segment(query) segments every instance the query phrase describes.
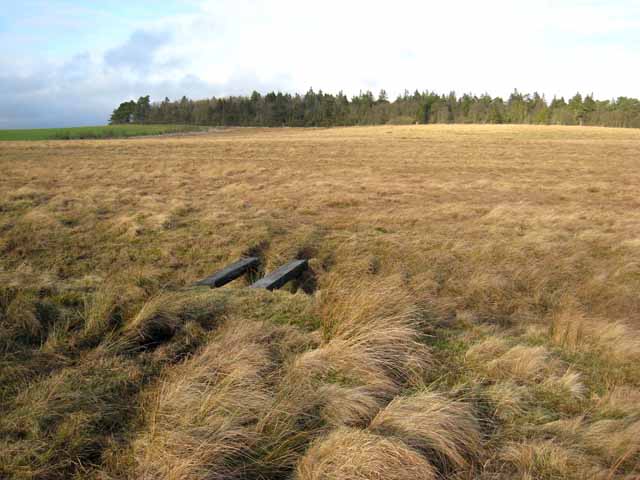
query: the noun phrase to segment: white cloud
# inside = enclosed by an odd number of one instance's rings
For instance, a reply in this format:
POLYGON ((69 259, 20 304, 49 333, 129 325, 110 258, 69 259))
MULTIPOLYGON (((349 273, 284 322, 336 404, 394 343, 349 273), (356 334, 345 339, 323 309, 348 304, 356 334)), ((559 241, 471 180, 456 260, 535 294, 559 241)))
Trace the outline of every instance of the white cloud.
POLYGON ((553 2, 553 8, 549 9, 550 14, 546 19, 550 28, 570 34, 578 34, 582 36, 590 36, 632 30, 640 27, 640 4, 635 1, 620 1, 616 2, 606 1, 570 1, 553 2))
POLYGON ((131 36, 127 42, 106 52, 104 59, 106 64, 113 68, 123 68, 132 70, 146 75, 154 64, 154 53, 170 42, 172 36, 166 31, 152 32, 141 30, 136 30, 131 36))
POLYGON ((11 63, 0 73, 0 117, 14 119, 13 123, 55 122, 70 97, 77 106, 63 112, 69 122, 105 122, 111 109, 123 100, 150 93, 154 99, 188 96, 195 98, 271 89, 303 92, 310 88, 353 94, 360 90, 384 88, 392 95, 413 89, 483 93, 506 96, 514 89, 569 96, 579 90, 605 99, 620 95, 640 96, 638 50, 640 6, 631 1, 540 1, 474 0, 372 2, 327 0, 323 2, 284 0, 204 0, 197 3, 197 12, 141 22, 131 36, 101 52, 96 51, 63 61, 11 63))

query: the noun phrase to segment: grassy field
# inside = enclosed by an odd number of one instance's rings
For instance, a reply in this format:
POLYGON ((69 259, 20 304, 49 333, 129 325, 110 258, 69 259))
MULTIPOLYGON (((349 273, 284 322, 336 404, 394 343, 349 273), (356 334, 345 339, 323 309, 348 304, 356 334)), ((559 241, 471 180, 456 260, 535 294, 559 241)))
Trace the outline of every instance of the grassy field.
POLYGON ((53 140, 96 139, 119 138, 167 134, 183 133, 194 132, 203 130, 203 127, 187 125, 108 125, 104 126, 83 127, 67 128, 29 129, 0 130, 0 141, 20 141, 53 140))
POLYGON ((4 142, 0 153, 0 478, 333 479, 634 479, 640 471, 640 131, 593 128, 461 125, 316 129, 231 129, 206 135, 114 141, 4 142), (247 277, 215 291, 189 285, 246 253, 260 256, 267 272, 294 257, 309 258, 312 271, 280 292, 246 290, 247 277))

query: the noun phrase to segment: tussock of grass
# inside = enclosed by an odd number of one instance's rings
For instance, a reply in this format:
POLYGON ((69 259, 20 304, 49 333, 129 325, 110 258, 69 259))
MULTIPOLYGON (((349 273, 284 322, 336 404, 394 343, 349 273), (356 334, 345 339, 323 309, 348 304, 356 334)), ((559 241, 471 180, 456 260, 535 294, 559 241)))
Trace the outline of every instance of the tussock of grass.
POLYGON ((265 377, 273 366, 266 346, 257 340, 266 333, 265 326, 253 322, 226 326, 203 351, 176 368, 172 375, 161 384, 148 415, 148 431, 137 440, 135 446, 139 477, 148 478, 233 478, 241 472, 242 464, 257 441, 257 432, 252 426, 269 405, 270 401, 265 377))
POLYGON ((467 351, 466 356, 468 361, 484 371, 486 375, 495 380, 514 380, 520 382, 539 382, 546 378, 553 369, 553 364, 549 358, 547 348, 540 346, 533 347, 522 345, 516 345, 510 348, 504 340, 497 337, 489 337, 488 339, 473 346, 467 351))
POLYGON ((584 398, 586 388, 582 382, 580 373, 568 370, 560 376, 553 374, 548 376, 542 383, 542 385, 551 391, 555 392, 558 396, 563 396, 568 399, 575 399, 575 400, 584 398))
POLYGON ((384 280, 360 281, 348 279, 334 280, 322 290, 322 321, 321 328, 327 353, 336 364, 351 365, 356 368, 359 363, 366 369, 384 371, 393 380, 397 382, 408 381, 414 375, 418 375, 429 364, 429 354, 420 340, 420 320, 415 302, 410 293, 400 287, 398 279, 388 278, 384 280), (361 358, 359 362, 351 363, 348 355, 361 358))
POLYGON ((489 361, 486 366, 488 375, 498 379, 505 378, 509 378, 524 382, 531 381, 539 381, 543 379, 549 371, 549 360, 547 350, 543 347, 530 347, 518 345, 511 348, 499 357, 489 361))
POLYGON ((500 459, 513 468, 511 472, 507 471, 504 475, 516 475, 520 478, 531 479, 537 478, 542 479, 552 479, 559 478, 568 479, 591 478, 607 478, 605 472, 590 464, 588 460, 577 451, 562 446, 552 441, 548 440, 531 442, 513 443, 506 445, 500 453, 500 459))
POLYGON ((583 313, 575 309, 566 309, 557 313, 553 318, 549 330, 549 335, 553 343, 569 352, 586 352, 600 355, 606 360, 615 363, 640 360, 640 336, 626 324, 619 322, 613 322, 602 319, 589 319, 583 313))
POLYGON ((492 415, 505 423, 509 423, 524 415, 531 408, 532 394, 526 386, 516 384, 511 381, 505 381, 496 383, 488 387, 486 391, 487 398, 489 399, 493 407, 492 415))
POLYGON ((117 327, 117 319, 119 307, 122 303, 121 293, 114 286, 105 286, 92 295, 84 298, 84 310, 83 314, 84 324, 83 328, 85 333, 90 336, 95 336, 107 333, 111 329, 117 327))
POLYGON ((287 371, 286 366, 273 392, 272 403, 257 424, 256 429, 259 434, 259 441, 256 445, 253 454, 254 461, 244 467, 256 477, 273 477, 278 478, 288 476, 310 443, 316 438, 326 432, 327 427, 320 413, 323 403, 327 401, 318 383, 308 378, 300 377, 287 371))
POLYGON ((491 336, 486 339, 470 347, 466 352, 465 357, 472 362, 477 363, 484 363, 503 355, 509 350, 509 345, 503 338, 496 336, 491 336))
POLYGON ((330 383, 322 386, 320 391, 322 396, 326 401, 322 408, 321 414, 324 421, 329 425, 335 427, 343 426, 363 428, 368 425, 374 416, 380 409, 383 402, 381 400, 375 384, 362 386, 345 386, 334 383, 330 383))
POLYGON ((401 441, 372 434, 368 432, 354 429, 343 428, 335 431, 326 438, 320 440, 312 446, 298 465, 295 478, 301 480, 336 479, 334 480, 385 479, 394 480, 415 479, 428 480, 437 478, 436 471, 428 461, 417 452, 407 446, 401 441))
POLYGON ((426 347, 419 342, 419 326, 414 305, 409 296, 398 288, 380 281, 351 282, 349 289, 341 288, 339 283, 331 283, 322 290, 321 301, 321 329, 324 339, 319 348, 307 352, 297 358, 292 365, 292 375, 313 377, 333 384, 323 387, 328 401, 323 408, 325 419, 329 424, 350 426, 360 425, 372 419, 376 412, 397 394, 404 385, 421 376, 430 360, 426 347))
POLYGON ((435 466, 444 474, 462 470, 469 471, 472 465, 480 456, 482 449, 480 431, 477 421, 469 406, 459 401, 451 401, 438 394, 431 392, 422 392, 410 397, 400 397, 395 399, 373 419, 369 428, 372 432, 402 439, 405 443, 415 449, 424 453, 435 466))

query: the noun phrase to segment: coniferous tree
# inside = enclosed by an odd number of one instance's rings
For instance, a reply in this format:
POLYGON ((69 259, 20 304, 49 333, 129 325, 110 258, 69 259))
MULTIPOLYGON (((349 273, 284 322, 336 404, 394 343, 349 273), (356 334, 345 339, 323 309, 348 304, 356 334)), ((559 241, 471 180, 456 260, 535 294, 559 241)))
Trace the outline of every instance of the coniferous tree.
POLYGON ((114 110, 110 118, 110 124, 116 124, 129 123, 133 121, 136 109, 136 102, 132 101, 124 102, 119 105, 119 107, 114 110))
POLYGON ((148 95, 143 97, 139 97, 138 101, 136 102, 134 111, 133 116, 133 121, 137 123, 145 123, 148 117, 151 110, 150 96, 148 95))

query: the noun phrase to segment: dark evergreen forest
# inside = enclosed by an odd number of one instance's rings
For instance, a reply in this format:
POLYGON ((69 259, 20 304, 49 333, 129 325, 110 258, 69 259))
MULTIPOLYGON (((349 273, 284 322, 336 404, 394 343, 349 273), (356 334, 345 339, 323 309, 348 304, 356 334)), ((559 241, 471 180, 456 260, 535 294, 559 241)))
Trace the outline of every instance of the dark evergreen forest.
POLYGON ((109 123, 192 124, 218 126, 268 126, 317 127, 362 125, 428 123, 491 123, 585 125, 619 127, 640 127, 640 100, 633 98, 621 97, 611 100, 595 100, 592 95, 577 94, 569 100, 558 98, 548 101, 539 93, 525 94, 515 91, 506 99, 484 95, 479 96, 468 94, 458 96, 454 93, 443 95, 427 91, 406 92, 391 101, 383 89, 376 97, 370 90, 349 98, 341 92, 334 95, 311 89, 303 95, 273 92, 264 95, 254 91, 250 96, 236 96, 195 100, 184 97, 174 102, 167 98, 160 102, 151 102, 149 96, 140 97, 137 101, 123 102, 113 113, 109 123))

